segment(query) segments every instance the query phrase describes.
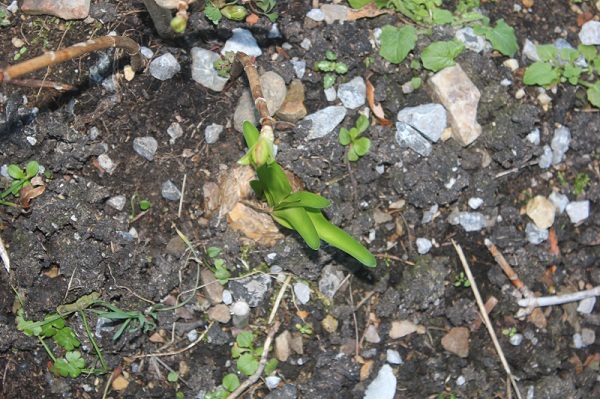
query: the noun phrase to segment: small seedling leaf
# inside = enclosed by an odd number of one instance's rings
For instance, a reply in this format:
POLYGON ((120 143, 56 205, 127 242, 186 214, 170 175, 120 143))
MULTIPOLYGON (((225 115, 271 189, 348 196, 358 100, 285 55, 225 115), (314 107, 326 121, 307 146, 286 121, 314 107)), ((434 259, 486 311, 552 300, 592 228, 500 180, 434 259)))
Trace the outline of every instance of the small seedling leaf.
POLYGON ((362 133, 368 129, 369 125, 370 125, 369 120, 366 116, 362 115, 360 115, 356 122, 356 128, 358 129, 359 133, 362 133))
POLYGON ((138 204, 141 210, 144 211, 149 209, 151 205, 150 201, 146 200, 140 200, 138 204))
POLYGON ((410 51, 414 49, 417 38, 415 27, 410 26, 406 26, 399 28, 389 25, 387 25, 382 28, 382 32, 380 36, 381 45, 380 50, 380 55, 385 59, 393 63, 398 64, 404 60, 410 51))
POLYGON ((167 376, 167 380, 170 382, 177 382, 179 377, 178 373, 171 371, 173 372, 169 372, 167 376))
POLYGON ((55 318, 56 314, 54 313, 45 317, 44 322, 45 322, 41 327, 41 335, 45 337, 51 337, 55 335, 59 330, 65 328, 65 322, 63 318, 55 318))
POLYGON ((217 256, 221 253, 222 249, 218 247, 208 247, 206 250, 207 255, 211 258, 215 258, 217 256))
POLYGON ((334 68, 335 72, 342 75, 346 74, 348 72, 348 68, 347 64, 340 62, 336 62, 334 68))
POLYGON ((255 338, 253 334, 247 331, 242 331, 241 333, 237 335, 236 340, 236 342, 240 348, 251 348, 255 338))
POLYGON ((259 367, 259 363, 254 355, 249 353, 245 353, 240 356, 237 362, 237 369, 242 373, 248 376, 253 375, 259 367))
POLYGON ((344 146, 350 144, 351 140, 351 138, 349 132, 346 128, 341 128, 339 134, 339 143, 344 146))
POLYGON ((239 379, 236 374, 230 373, 223 377, 222 384, 222 385, 227 391, 232 392, 240 386, 240 382, 239 379))
POLYGON ((507 56, 511 57, 518 51, 518 45, 515 33, 512 27, 505 23, 503 19, 499 19, 493 29, 488 30, 485 34, 486 38, 491 42, 494 49, 507 56))
POLYGON ((85 361, 81 357, 81 353, 78 351, 74 351, 72 352, 67 352, 64 359, 63 358, 57 359, 56 363, 52 367, 52 371, 56 373, 57 372, 64 377, 70 376, 72 378, 76 378, 81 374, 82 370, 85 366, 85 361))
POLYGON ((354 162, 358 160, 359 158, 359 156, 354 148, 354 146, 352 146, 348 151, 348 160, 352 162, 354 162))
POLYGON ((558 49, 556 46, 549 44, 545 45, 537 45, 536 48, 537 53, 539 58, 543 61, 554 62, 556 61, 556 57, 558 53, 558 49))
POLYGON ((600 107, 600 81, 597 81, 592 85, 588 87, 587 92, 587 96, 588 100, 592 105, 596 107, 600 107))
POLYGON ((558 79, 559 73, 553 67, 550 63, 541 61, 537 61, 539 62, 535 62, 528 67, 523 77, 523 82, 527 85, 539 85, 543 86, 548 85, 558 79))
POLYGON ((215 25, 218 25, 221 19, 222 19, 222 15, 219 9, 212 4, 211 2, 207 2, 206 5, 204 12, 206 17, 215 25))
POLYGON ((337 60, 337 56, 331 50, 327 50, 325 56, 327 60, 331 61, 335 61, 337 60))
POLYGON ((589 62, 597 57, 598 53, 596 46, 579 44, 577 48, 580 54, 589 62))
POLYGON ((444 42, 435 42, 426 47, 421 54, 421 58, 424 68, 437 72, 443 68, 455 65, 454 59, 463 51, 465 47, 462 43, 453 41, 448 41, 444 42))
POLYGON ((58 330, 57 331, 53 338, 54 338, 55 342, 66 350, 71 351, 80 346, 81 344, 72 329, 68 327, 63 328, 58 330))
POLYGON ((411 80, 412 85, 415 90, 421 87, 422 83, 422 79, 419 77, 413 77, 411 80))
POLYGON ((22 309, 20 309, 16 318, 17 322, 17 329, 29 336, 39 336, 42 332, 42 328, 39 324, 34 322, 30 320, 25 320, 23 316, 24 313, 22 309))
POLYGON ((360 133, 358 129, 356 127, 352 127, 349 132, 349 134, 352 140, 356 139, 360 133))
POLYGON ((335 83, 336 79, 336 76, 332 74, 328 73, 323 78, 324 89, 328 89, 332 87, 335 83))
POLYGON ((228 281, 231 276, 231 273, 224 267, 217 267, 215 271, 215 277, 219 282, 221 285, 225 285, 228 281))
POLYGON ((371 140, 366 137, 361 137, 353 143, 353 148, 356 153, 359 157, 364 155, 369 151, 371 144, 371 140))
POLYGON ((452 13, 448 10, 441 9, 437 8, 434 8, 432 12, 432 18, 434 23, 439 25, 443 25, 452 23, 453 19, 452 13))
POLYGON ((277 208, 277 209, 288 206, 294 206, 308 208, 313 208, 320 209, 325 208, 331 205, 330 201, 323 197, 319 195, 309 192, 304 191, 300 191, 290 194, 277 208))
POLYGON ((38 162, 34 161, 30 161, 26 166, 26 178, 30 179, 36 175, 38 175, 37 174, 39 170, 39 166, 38 162))
POLYGON ((264 371, 265 374, 268 375, 272 374, 275 370, 278 364, 278 360, 276 358, 272 358, 266 363, 264 371))
POLYGON ((12 164, 8 166, 7 171, 10 177, 17 180, 23 179, 25 178, 25 174, 23 170, 17 165, 12 164))
POLYGON ((563 48, 559 50, 559 52, 560 58, 565 61, 575 62, 574 61, 579 57, 579 53, 575 49, 569 48, 563 48))

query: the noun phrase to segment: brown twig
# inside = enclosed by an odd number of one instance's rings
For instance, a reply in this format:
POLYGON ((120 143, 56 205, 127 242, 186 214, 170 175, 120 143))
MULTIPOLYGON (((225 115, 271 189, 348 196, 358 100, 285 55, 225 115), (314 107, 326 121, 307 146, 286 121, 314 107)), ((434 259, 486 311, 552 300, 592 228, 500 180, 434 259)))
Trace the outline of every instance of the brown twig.
POLYGON ((49 66, 58 64, 93 51, 109 48, 122 48, 130 55, 132 68, 136 71, 141 70, 144 66, 144 59, 141 55, 140 50, 140 46, 133 40, 129 38, 120 36, 104 36, 97 39, 89 40, 58 51, 51 51, 35 58, 23 62, 0 70, 0 83, 5 83, 15 78, 26 74, 49 66))
POLYGON ((229 399, 234 399, 241 395, 244 391, 258 380, 262 374, 264 370, 266 365, 270 347, 274 337, 278 330, 282 322, 277 321, 271 329, 268 334, 264 344, 263 350, 259 364, 259 366, 255 373, 245 381, 234 391, 226 398, 229 399))
POLYGON ((266 127, 273 130, 274 122, 269 113, 268 107, 262 91, 259 74, 252 58, 243 52, 238 52, 236 55, 236 60, 240 62, 248 78, 251 91, 255 104, 255 106, 259 114, 261 127, 261 134, 266 127))
POLYGON ((46 81, 37 79, 19 79, 17 80, 11 80, 10 83, 14 85, 26 87, 39 88, 46 88, 53 89, 59 91, 76 91, 78 87, 64 83, 46 81))

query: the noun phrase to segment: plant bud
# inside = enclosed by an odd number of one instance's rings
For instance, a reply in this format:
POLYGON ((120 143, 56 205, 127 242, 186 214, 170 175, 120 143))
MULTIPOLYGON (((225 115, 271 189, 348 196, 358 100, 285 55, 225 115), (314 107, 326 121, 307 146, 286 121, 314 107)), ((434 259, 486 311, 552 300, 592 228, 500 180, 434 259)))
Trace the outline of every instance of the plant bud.
POLYGON ((184 18, 177 16, 171 20, 170 25, 174 32, 179 33, 184 32, 187 26, 187 22, 184 18))
POLYGON ((231 20, 235 20, 237 21, 242 20, 247 17, 247 12, 245 7, 241 6, 226 6, 220 10, 222 14, 222 15, 231 20))

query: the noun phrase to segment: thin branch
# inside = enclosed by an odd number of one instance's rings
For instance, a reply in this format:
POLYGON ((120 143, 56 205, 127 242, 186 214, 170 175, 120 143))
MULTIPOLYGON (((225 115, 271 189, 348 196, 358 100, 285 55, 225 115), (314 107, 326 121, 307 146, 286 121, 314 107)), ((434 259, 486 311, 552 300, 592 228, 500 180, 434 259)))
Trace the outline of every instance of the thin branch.
POLYGON ((583 291, 561 295, 542 297, 525 298, 518 301, 519 306, 528 308, 533 307, 540 307, 558 305, 567 303, 580 301, 592 297, 600 296, 600 285, 591 289, 583 291))
POLYGON ((83 55, 90 52, 110 48, 122 48, 130 55, 132 68, 136 71, 140 70, 145 66, 145 62, 140 52, 140 46, 133 40, 129 38, 120 36, 104 36, 99 38, 82 42, 61 50, 55 51, 51 51, 35 58, 23 62, 0 70, 0 83, 5 83, 13 79, 26 74, 49 66, 58 64, 83 55))
POLYGON ((255 106, 259 114, 261 127, 262 125, 261 131, 267 127, 272 130, 274 123, 269 113, 268 107, 262 91, 259 74, 252 58, 243 52, 238 52, 236 55, 236 59, 241 63, 248 79, 255 106))
POLYGON ((255 373, 227 397, 227 399, 234 399, 241 395, 244 391, 258 380, 262 374, 265 368, 270 350, 270 347, 274 337, 280 327, 281 323, 279 320, 274 325, 269 332, 264 344, 263 350, 259 364, 259 366, 255 373))
POLYGON ((467 261, 461 247, 453 240, 451 240, 454 247, 461 261, 463 267, 468 278, 477 303, 487 329, 507 375, 511 382, 517 394, 518 399, 522 399, 522 398, 514 377, 509 366, 494 330, 491 322, 487 313, 481 296, 467 261))
POLYGON ((280 290, 276 299, 272 310, 269 317, 268 322, 269 326, 273 321, 274 319, 278 309, 279 309, 280 303, 287 288, 288 287, 292 277, 291 273, 286 279, 283 284, 283 285, 280 290))

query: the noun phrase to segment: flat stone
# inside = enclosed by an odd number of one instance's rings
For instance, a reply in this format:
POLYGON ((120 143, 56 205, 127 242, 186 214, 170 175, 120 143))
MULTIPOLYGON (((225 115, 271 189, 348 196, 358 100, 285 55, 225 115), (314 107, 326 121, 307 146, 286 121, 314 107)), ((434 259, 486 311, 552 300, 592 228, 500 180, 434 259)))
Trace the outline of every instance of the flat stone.
POLYGON ((577 309, 578 312, 584 314, 591 314, 594 308, 596 301, 596 297, 589 297, 591 298, 587 298, 580 301, 578 306, 577 309))
POLYGON ((32 15, 52 15, 67 20, 80 19, 84 19, 88 16, 90 8, 91 0, 73 0, 67 1, 45 0, 23 0, 21 7, 21 9, 24 13, 32 15))
POLYGON ((207 126, 204 133, 205 133, 205 140, 207 144, 214 144, 218 139, 220 135, 223 131, 225 126, 213 123, 211 125, 207 126))
POLYGON ((417 238, 416 241, 417 248, 417 252, 420 254, 424 254, 428 253, 431 249, 433 245, 431 241, 432 240, 430 240, 426 238, 417 238))
POLYGON ((366 100, 366 86, 365 82, 363 78, 357 76, 348 82, 343 84, 340 84, 337 93, 338 97, 346 108, 351 110, 356 109, 360 107, 365 104, 366 100))
POLYGON ((452 137, 463 146, 469 145, 480 136, 482 131, 481 127, 477 122, 477 108, 481 93, 458 64, 452 67, 445 68, 434 75, 429 81, 433 88, 434 95, 438 98, 439 102, 445 107, 448 112, 448 116, 452 129, 452 137))
POLYGON ((569 200, 567 196, 563 194, 561 194, 555 191, 553 191, 549 196, 548 198, 555 208, 558 213, 563 213, 565 210, 569 202, 569 200))
POLYGON ((291 333, 286 330, 279 334, 275 339, 274 355, 278 360, 282 362, 286 362, 291 354, 291 343, 290 345, 291 337, 291 333))
POLYGON ((385 363, 379 371, 377 376, 368 386, 363 399, 394 399, 396 392, 397 380, 391 367, 385 363))
POLYGON ((447 118, 446 111, 441 104, 427 104, 414 107, 408 107, 401 110, 397 116, 397 121, 404 122, 420 132, 425 137, 433 142, 437 142, 447 125, 447 118))
POLYGON ((455 37, 464 44, 466 48, 477 53, 482 52, 486 47, 486 40, 484 36, 476 35, 472 27, 466 27, 456 31, 455 37))
POLYGON ((537 245, 547 240, 549 236, 549 229, 541 229, 536 226, 535 223, 527 223, 525 231, 527 239, 531 244, 537 245))
POLYGON ((418 330, 418 326, 415 324, 407 320, 403 320, 401 321, 393 321, 389 333, 390 338, 393 339, 401 338, 411 334, 418 330))
POLYGON ((569 148, 571 137, 570 130, 565 127, 560 127, 555 130, 554 135, 551 142, 551 147, 553 154, 552 164, 555 165, 559 164, 561 162, 564 155, 568 150, 569 148))
POLYGON ((469 329, 465 327, 454 327, 442 338, 441 343, 445 350, 462 358, 467 358, 469 351, 469 329))
POLYGON ((329 314, 321 321, 321 325, 326 332, 331 333, 335 332, 338 328, 339 324, 338 320, 333 317, 333 316, 329 314))
POLYGON ((223 287, 218 281, 214 275, 210 270, 206 269, 201 269, 201 276, 203 283, 204 287, 202 288, 203 292, 209 301, 212 305, 216 305, 222 302, 223 294, 223 287))
POLYGON ((305 96, 305 90, 304 86, 300 80, 295 79, 291 82, 283 103, 277 112, 278 119, 286 122, 295 123, 307 115, 307 111, 304 104, 305 96))
POLYGON ((555 214, 555 209, 553 204, 543 196, 539 195, 529 200, 526 206, 526 213, 532 220, 539 229, 547 229, 551 227, 554 222, 555 214))
POLYGON ((402 364, 403 362, 400 354, 397 350, 388 349, 386 352, 386 359, 388 363, 393 364, 402 364))
POLYGON ((321 6, 321 10, 324 15, 324 19, 327 24, 331 24, 335 21, 347 21, 349 18, 349 10, 347 6, 340 5, 334 4, 325 4, 321 6))
POLYGON ((299 332, 295 332, 291 334, 290 347, 293 352, 300 355, 304 354, 303 347, 303 338, 301 333, 299 332))
POLYGON ((337 269, 331 265, 326 265, 323 269, 318 283, 319 291, 325 296, 331 300, 339 288, 344 278, 343 272, 337 269))
POLYGON ((233 35, 227 40, 221 51, 221 54, 224 55, 228 52, 242 52, 250 56, 255 57, 262 55, 262 51, 258 45, 256 40, 250 31, 245 29, 239 28, 234 28, 232 31, 233 35))
POLYGON ((310 298, 310 289, 306 284, 299 282, 300 283, 295 283, 293 287, 296 298, 303 305, 309 302, 310 298))
POLYGON ((228 323, 231 319, 231 314, 227 305, 223 304, 219 304, 207 310, 208 317, 212 320, 224 324, 228 323))
POLYGON ((582 44, 587 45, 600 45, 600 22, 591 20, 582 25, 582 27, 579 36, 582 44))
POLYGON ((379 335, 376 327, 372 324, 370 324, 367 328, 366 332, 365 333, 365 339, 367 342, 374 343, 379 343, 381 340, 380 335, 379 335))
POLYGON ((120 195, 112 197, 108 200, 107 201, 107 205, 108 205, 115 209, 119 211, 123 210, 126 203, 126 199, 125 195, 120 195))
POLYGON ((470 232, 479 231, 483 229, 485 225, 485 218, 483 214, 478 212, 459 212, 458 223, 466 230, 464 231, 470 232))
POLYGON ((134 151, 147 160, 152 161, 158 147, 158 142, 152 137, 149 136, 145 137, 138 137, 133 140, 133 145, 134 151))
POLYGON ((166 53, 156 58, 150 63, 149 70, 151 75, 155 78, 162 81, 168 80, 181 70, 181 67, 176 58, 170 53, 166 53))
POLYGON ((330 106, 307 116, 299 122, 298 128, 301 129, 306 125, 310 126, 306 130, 308 134, 306 138, 312 140, 324 137, 333 131, 342 121, 345 117, 347 112, 346 108, 342 106, 330 106))
POLYGON ((213 67, 214 62, 220 59, 220 56, 212 51, 197 47, 191 49, 192 64, 191 73, 193 80, 214 91, 219 92, 223 90, 229 79, 218 75, 217 70, 213 67))
POLYGON ((256 307, 261 305, 267 296, 268 292, 271 287, 272 281, 270 276, 265 274, 259 274, 245 277, 240 279, 229 281, 229 288, 232 292, 233 295, 236 300, 243 300, 247 302, 250 307, 256 307))
POLYGON ((270 116, 273 116, 281 107, 286 97, 287 91, 284 79, 278 74, 272 71, 268 71, 260 77, 263 95, 266 101, 270 116))
POLYGON ((168 180, 168 181, 164 182, 161 187, 161 193, 162 197, 170 201, 179 201, 181 197, 181 192, 179 189, 172 181, 168 180))
POLYGON ((572 223, 575 224, 581 222, 589 217, 589 200, 584 201, 579 201, 571 202, 567 205, 565 209, 572 223))
POLYGON ((174 144, 177 139, 183 136, 184 132, 179 122, 173 122, 169 127, 167 130, 167 134, 172 138, 169 141, 170 144, 174 144))
POLYGON ((301 60, 296 57, 294 57, 289 61, 292 63, 295 75, 298 79, 302 79, 304 77, 306 70, 306 62, 305 60, 301 60))
POLYGON ((414 128, 404 122, 396 122, 396 131, 395 138, 397 143, 404 148, 410 148, 418 154, 425 157, 429 156, 432 151, 432 144, 426 139, 414 128))
POLYGON ((243 122, 248 121, 254 125, 254 126, 258 126, 259 117, 258 112, 255 107, 253 98, 251 93, 249 89, 245 89, 242 93, 239 100, 234 112, 234 129, 239 132, 242 132, 243 122))
POLYGON ((110 175, 113 173, 117 166, 107 154, 102 154, 98 156, 98 164, 104 171, 110 175))
POLYGON ((170 239, 167 245, 166 250, 167 253, 174 255, 178 257, 182 256, 185 252, 187 248, 187 244, 177 235, 170 239))

